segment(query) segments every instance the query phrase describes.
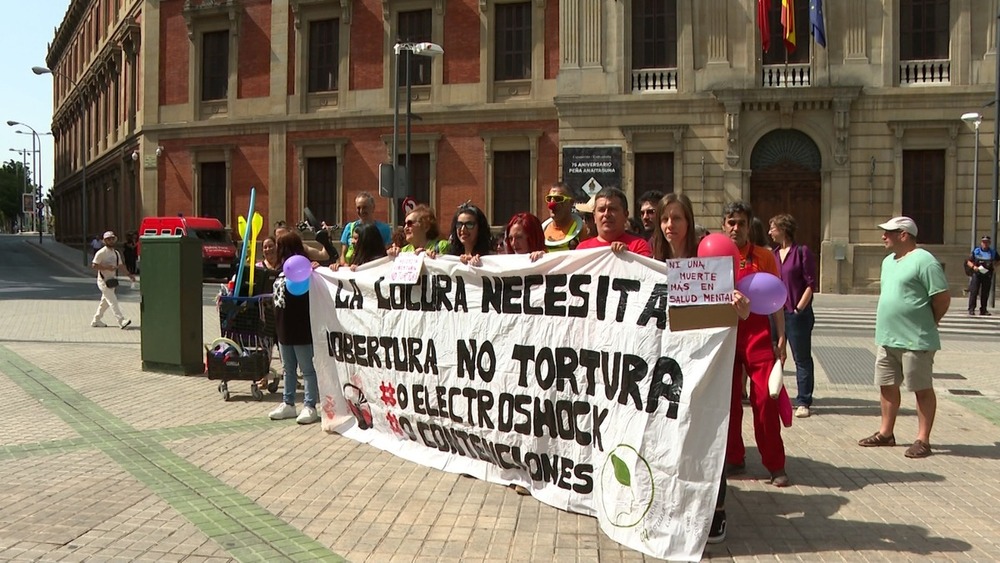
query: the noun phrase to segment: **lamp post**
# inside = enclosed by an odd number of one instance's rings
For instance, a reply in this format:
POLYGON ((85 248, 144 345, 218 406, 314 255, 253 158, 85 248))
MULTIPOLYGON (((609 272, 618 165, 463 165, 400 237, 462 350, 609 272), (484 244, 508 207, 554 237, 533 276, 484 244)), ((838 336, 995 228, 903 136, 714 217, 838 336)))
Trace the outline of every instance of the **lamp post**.
MULTIPOLYGON (((997 197, 1000 193, 1000 151, 1000 117, 1000 103, 997 103, 1000 97, 1000 56, 995 56, 996 64, 994 79, 995 87, 993 102, 994 102, 993 168, 992 181, 992 200, 991 219, 992 223, 991 236, 991 243, 996 245, 997 237, 997 226, 1000 221, 1000 202, 997 197)), ((990 297, 990 307, 995 309, 996 285, 996 272, 994 272, 990 297)), ((1000 23, 1000 9, 996 15, 997 23, 1000 23)), ((996 31, 996 38, 1000 40, 1000 27, 996 31)))
POLYGON ((39 244, 42 244, 43 236, 41 225, 41 219, 39 205, 41 201, 41 181, 39 172, 40 162, 39 148, 35 148, 41 143, 37 131, 32 127, 22 122, 18 122, 10 119, 7 123, 11 127, 20 125, 31 130, 32 139, 33 163, 33 170, 34 180, 37 187, 37 201, 35 213, 36 228, 39 236, 39 244))
POLYGON ((977 245, 976 236, 977 231, 978 207, 978 173, 979 133, 982 116, 979 112, 969 112, 962 115, 961 118, 964 122, 973 124, 975 131, 974 156, 974 173, 973 184, 972 205, 971 212, 972 216, 971 231, 971 243, 970 248, 975 249, 977 245))
POLYGON ((407 196, 410 192, 409 170, 410 166, 411 92, 410 59, 412 54, 434 57, 444 53, 443 48, 436 44, 429 42, 410 43, 398 42, 394 45, 394 77, 393 100, 394 111, 393 120, 392 155, 393 175, 393 196, 391 200, 389 219, 393 228, 397 223, 398 205, 397 198, 399 194, 396 188, 399 182, 398 149, 399 107, 398 101, 399 81, 399 58, 401 52, 406 51, 406 94, 407 98, 406 129, 406 156, 403 183, 407 196))
POLYGON ((81 193, 82 243, 83 262, 85 267, 89 266, 88 253, 88 207, 86 167, 87 161, 87 139, 86 106, 83 94, 79 89, 78 83, 66 74, 46 67, 35 66, 30 70, 37 75, 49 74, 62 77, 70 83, 77 92, 80 106, 81 140, 81 170, 82 186, 81 193))

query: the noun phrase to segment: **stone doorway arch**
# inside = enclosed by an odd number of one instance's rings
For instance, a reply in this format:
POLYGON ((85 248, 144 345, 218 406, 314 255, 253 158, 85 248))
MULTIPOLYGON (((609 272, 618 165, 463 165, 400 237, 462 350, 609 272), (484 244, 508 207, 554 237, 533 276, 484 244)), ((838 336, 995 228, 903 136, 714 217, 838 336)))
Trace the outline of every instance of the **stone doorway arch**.
MULTIPOLYGON (((772 216, 782 213, 789 213, 796 219, 797 225, 796 241, 809 247, 816 256, 818 266, 822 239, 821 154, 815 142, 803 132, 792 129, 778 129, 765 134, 755 145, 751 153, 750 202, 757 217, 767 226, 767 222, 772 216)), ((818 281, 820 272, 816 272, 818 281)))

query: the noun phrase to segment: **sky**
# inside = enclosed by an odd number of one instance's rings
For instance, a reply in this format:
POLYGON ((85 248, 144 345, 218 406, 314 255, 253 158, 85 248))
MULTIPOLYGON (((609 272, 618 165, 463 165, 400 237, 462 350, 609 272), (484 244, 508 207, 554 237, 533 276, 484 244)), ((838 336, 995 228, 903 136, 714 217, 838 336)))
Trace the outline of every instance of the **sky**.
POLYGON ((28 149, 28 166, 31 170, 32 135, 15 133, 19 130, 30 133, 30 129, 19 126, 9 127, 6 122, 11 120, 27 124, 39 133, 41 172, 41 183, 46 194, 53 181, 53 141, 51 136, 41 134, 50 132, 52 116, 52 79, 50 75, 35 75, 31 70, 32 66, 46 66, 45 58, 56 27, 60 24, 71 0, 39 0, 24 3, 11 0, 0 0, 0 21, 6 22, 0 35, 0 113, 0 162, 21 161, 22 156, 8 149, 28 149))

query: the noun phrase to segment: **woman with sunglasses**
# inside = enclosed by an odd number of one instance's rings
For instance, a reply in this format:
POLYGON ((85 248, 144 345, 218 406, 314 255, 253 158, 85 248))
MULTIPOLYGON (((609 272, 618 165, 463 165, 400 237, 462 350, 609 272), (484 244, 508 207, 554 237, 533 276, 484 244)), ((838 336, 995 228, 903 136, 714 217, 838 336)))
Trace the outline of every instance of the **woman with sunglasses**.
POLYGON ((574 211, 574 199, 568 187, 562 183, 558 183, 551 186, 545 198, 546 205, 550 212, 550 217, 542 225, 545 238, 545 244, 548 251, 574 250, 579 243, 587 237, 587 229, 586 222, 574 211))
POLYGON ((488 221, 484 213, 477 207, 469 203, 465 203, 458 208, 453 218, 450 231, 448 253, 460 257, 462 263, 477 266, 481 265, 481 256, 490 255, 492 250, 491 237, 488 221))
POLYGON ((388 255, 395 257, 401 252, 412 252, 417 253, 426 252, 432 258, 440 254, 448 253, 448 242, 440 239, 440 234, 437 219, 433 210, 425 204, 419 204, 405 217, 403 232, 405 239, 405 245, 400 246, 394 245, 388 249, 388 255))

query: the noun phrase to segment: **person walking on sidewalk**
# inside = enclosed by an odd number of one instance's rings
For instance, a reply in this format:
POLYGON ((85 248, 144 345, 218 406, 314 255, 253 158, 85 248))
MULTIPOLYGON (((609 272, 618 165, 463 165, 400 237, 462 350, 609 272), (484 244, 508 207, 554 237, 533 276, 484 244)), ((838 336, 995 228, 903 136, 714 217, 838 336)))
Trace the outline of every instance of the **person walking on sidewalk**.
POLYGON ((980 246, 974 249, 967 260, 966 269, 971 272, 969 289, 968 312, 970 316, 975 314, 976 299, 978 295, 980 303, 980 315, 987 316, 991 315, 987 308, 987 303, 991 288, 995 267, 1000 258, 995 250, 991 248, 991 238, 985 234, 981 239, 980 246))
POLYGON ((901 403, 900 386, 905 380, 908 390, 915 393, 918 418, 917 438, 904 454, 909 458, 923 458, 931 455, 930 435, 936 412, 936 396, 932 386, 933 357, 940 346, 938 324, 947 311, 950 301, 947 282, 942 266, 932 254, 917 246, 917 224, 908 217, 897 217, 877 226, 883 230, 882 241, 891 254, 886 256, 881 266, 880 293, 876 313, 876 343, 878 347, 875 368, 875 383, 880 389, 881 424, 878 431, 858 442, 862 447, 895 446, 894 427, 901 403))
MULTIPOLYGON (((104 327, 108 326, 101 320, 109 306, 121 329, 125 329, 131 324, 131 320, 125 318, 121 310, 117 299, 116 292, 119 282, 117 275, 121 269, 125 267, 122 257, 114 247, 117 239, 113 231, 106 231, 103 236, 103 247, 96 252, 90 267, 97 272, 97 283, 102 295, 98 308, 91 323, 91 327, 104 327)), ((130 272, 128 276, 131 281, 136 280, 130 272)))

